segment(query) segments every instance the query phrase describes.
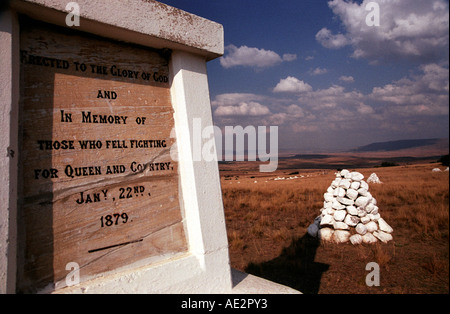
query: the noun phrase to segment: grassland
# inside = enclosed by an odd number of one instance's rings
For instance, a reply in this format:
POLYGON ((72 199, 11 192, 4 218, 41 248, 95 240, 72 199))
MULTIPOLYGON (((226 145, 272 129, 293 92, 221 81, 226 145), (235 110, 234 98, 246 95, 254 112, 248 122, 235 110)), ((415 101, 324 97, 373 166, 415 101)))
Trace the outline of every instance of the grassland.
POLYGON ((323 194, 335 176, 335 170, 296 169, 282 170, 272 173, 262 173, 242 168, 233 172, 230 167, 220 172, 227 228, 231 266, 240 270, 257 275, 299 290, 304 293, 449 293, 449 181, 448 172, 431 172, 434 167, 446 168, 438 164, 427 163, 394 167, 349 169, 359 171, 367 177, 375 171, 383 184, 370 184, 370 191, 377 200, 381 215, 394 229, 394 240, 384 244, 354 246, 350 244, 322 244, 317 239, 309 237, 306 230, 320 212, 323 202, 323 194), (368 272, 365 268, 368 262, 377 262, 380 266, 380 287, 369 287, 364 283, 368 272), (278 177, 285 180, 273 180, 278 177))

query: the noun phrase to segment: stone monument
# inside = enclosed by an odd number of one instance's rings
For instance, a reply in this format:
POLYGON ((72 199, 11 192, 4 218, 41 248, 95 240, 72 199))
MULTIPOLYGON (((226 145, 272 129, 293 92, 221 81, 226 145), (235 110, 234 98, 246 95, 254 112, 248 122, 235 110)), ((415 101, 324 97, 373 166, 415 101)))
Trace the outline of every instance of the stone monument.
POLYGON ((154 1, 77 1, 79 25, 67 25, 67 1, 17 0, 1 13, 1 146, 3 150, 0 167, 2 175, 0 235, 0 291, 32 293, 109 292, 181 293, 188 292, 227 293, 232 289, 223 208, 217 163, 192 160, 191 146, 192 120, 200 117, 205 125, 212 125, 212 121, 205 63, 223 54, 223 29, 221 25, 154 1))

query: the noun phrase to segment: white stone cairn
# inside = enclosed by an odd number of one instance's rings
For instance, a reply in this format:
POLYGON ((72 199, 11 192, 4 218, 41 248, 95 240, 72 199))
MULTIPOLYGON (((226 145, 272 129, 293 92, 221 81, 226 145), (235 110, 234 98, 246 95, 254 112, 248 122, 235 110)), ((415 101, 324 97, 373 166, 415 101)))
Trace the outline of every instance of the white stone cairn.
POLYGON ((374 172, 365 183, 364 176, 358 172, 352 172, 345 169, 336 173, 336 178, 332 181, 330 186, 324 194, 324 204, 321 210, 321 214, 315 218, 314 222, 308 227, 307 232, 313 237, 317 237, 322 241, 340 243, 350 242, 354 245, 375 243, 379 241, 386 243, 392 240, 393 228, 381 217, 376 199, 370 193, 368 184, 369 180, 374 183, 382 183, 374 172))

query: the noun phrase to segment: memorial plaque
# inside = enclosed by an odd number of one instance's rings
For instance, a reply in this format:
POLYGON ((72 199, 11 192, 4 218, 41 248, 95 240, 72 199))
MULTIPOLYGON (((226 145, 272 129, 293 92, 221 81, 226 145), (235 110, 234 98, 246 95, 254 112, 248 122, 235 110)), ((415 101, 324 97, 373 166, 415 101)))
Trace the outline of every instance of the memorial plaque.
POLYGON ((179 199, 177 163, 171 157, 171 148, 175 141, 171 134, 174 124, 168 77, 169 73, 167 52, 111 41, 74 31, 41 24, 21 23, 20 55, 21 69, 21 169, 22 187, 20 193, 18 290, 28 292, 50 286, 57 289, 71 282, 66 280, 75 265, 79 266, 80 282, 112 271, 149 264, 188 250, 179 199))

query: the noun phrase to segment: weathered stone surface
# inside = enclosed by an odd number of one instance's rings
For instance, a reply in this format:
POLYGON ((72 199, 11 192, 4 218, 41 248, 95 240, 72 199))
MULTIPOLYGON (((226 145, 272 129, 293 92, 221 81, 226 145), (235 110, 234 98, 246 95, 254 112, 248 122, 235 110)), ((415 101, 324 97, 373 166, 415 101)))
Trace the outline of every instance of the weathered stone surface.
POLYGON ((355 234, 351 236, 350 237, 349 239, 352 244, 355 245, 361 244, 363 241, 363 239, 361 235, 359 234, 355 234))
POLYGON ((334 234, 333 235, 333 240, 337 243, 344 243, 348 241, 351 235, 349 231, 343 230, 335 230, 334 234))
POLYGON ((348 171, 350 170, 344 169, 340 172, 340 176, 344 177, 351 172, 348 171))
POLYGON ((388 224, 387 223, 383 218, 379 218, 378 221, 379 229, 387 233, 391 233, 393 232, 393 228, 388 224))
POLYGON ((337 221, 343 221, 347 213, 346 210, 336 210, 333 216, 334 220, 337 221))
POLYGON ((355 216, 349 215, 347 215, 344 220, 345 221, 343 222, 352 227, 354 227, 360 222, 360 218, 355 216))
POLYGON ((377 237, 376 239, 372 233, 366 233, 366 234, 362 236, 363 243, 368 243, 368 244, 372 243, 376 243, 377 241, 377 237))
POLYGON ((370 223, 365 224, 366 227, 368 232, 371 233, 377 230, 378 228, 378 226, 376 222, 372 221, 368 222, 370 223))
POLYGON ((347 206, 355 204, 354 203, 354 201, 348 198, 344 197, 337 197, 337 201, 342 204, 347 206))
POLYGON ((355 201, 355 205, 361 207, 365 208, 366 204, 367 205, 370 200, 369 198, 364 196, 362 196, 358 197, 355 201))
POLYGON ((346 195, 349 199, 354 200, 356 200, 358 196, 359 192, 358 191, 351 188, 347 190, 346 195))
POLYGON ((360 186, 361 182, 360 184, 360 181, 353 181, 351 184, 350 188, 356 190, 358 190, 360 186))
POLYGON ((332 205, 332 209, 333 208, 337 210, 341 210, 346 208, 346 206, 342 204, 336 200, 335 200, 332 205))
POLYGON ((360 183, 360 188, 365 188, 363 189, 369 190, 369 185, 363 180, 362 180, 358 183, 360 183))
POLYGON ((367 233, 367 227, 362 223, 358 223, 356 227, 355 228, 356 232, 361 235, 363 235, 367 233))
POLYGON ((330 228, 321 228, 318 233, 319 239, 323 240, 324 241, 331 241, 333 237, 334 230, 330 228))
POLYGON ((327 193, 324 194, 324 200, 327 202, 331 202, 335 199, 334 198, 333 194, 327 192, 327 193))
POLYGON ((349 206, 347 206, 346 209, 348 213, 348 214, 356 216, 358 215, 358 212, 355 206, 351 205, 349 206))
POLYGON ((360 188, 356 191, 360 194, 358 195, 365 196, 366 196, 368 192, 368 190, 362 187, 360 188))
POLYGON ((320 225, 322 227, 329 226, 333 226, 334 222, 333 216, 329 215, 330 214, 326 214, 321 218, 320 225))
POLYGON ((378 238, 381 241, 385 243, 392 240, 393 239, 392 235, 383 231, 378 230, 373 232, 374 237, 378 238))
POLYGON ((341 221, 336 221, 334 225, 334 229, 337 230, 348 230, 351 228, 348 225, 341 221))
POLYGON ((361 173, 357 172, 352 172, 351 175, 351 179, 354 181, 360 181, 364 179, 364 177, 361 173))
POLYGON ((351 180, 349 179, 342 179, 339 184, 339 187, 343 187, 342 188, 346 189, 350 188, 351 182, 351 180))

